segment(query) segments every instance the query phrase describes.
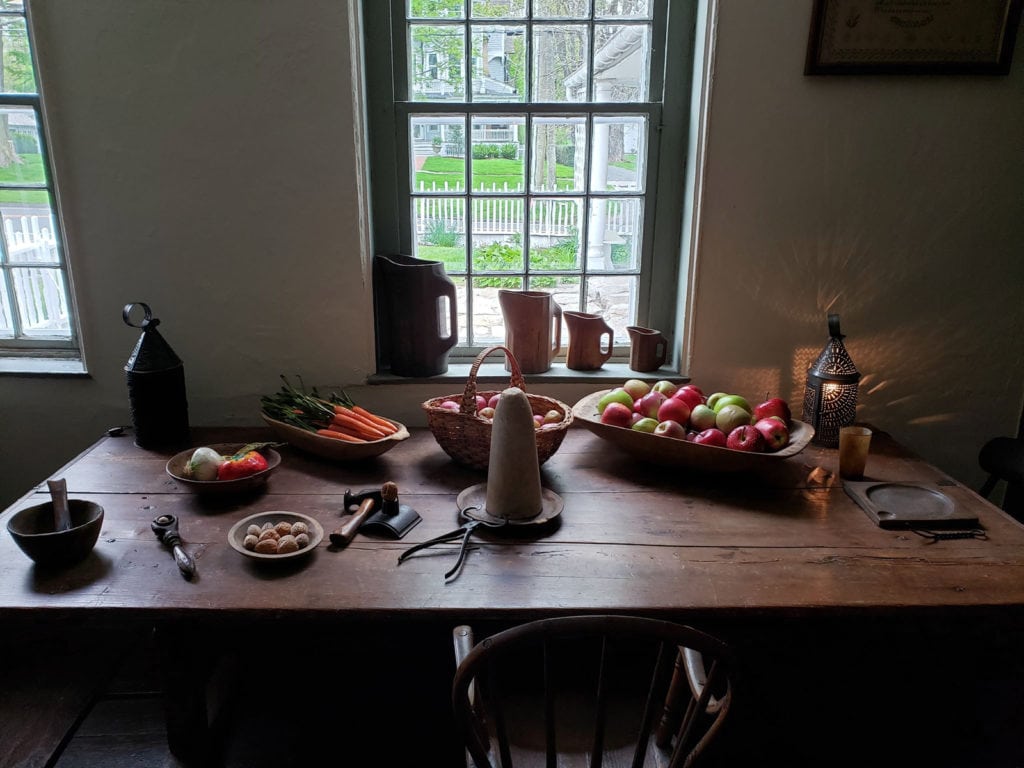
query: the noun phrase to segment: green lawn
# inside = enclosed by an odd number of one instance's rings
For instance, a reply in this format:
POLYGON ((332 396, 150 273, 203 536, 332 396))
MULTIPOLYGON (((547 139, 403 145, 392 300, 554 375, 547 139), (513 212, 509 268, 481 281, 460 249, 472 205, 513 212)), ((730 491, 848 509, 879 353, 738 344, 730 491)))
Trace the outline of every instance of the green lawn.
MULTIPOLYGON (((22 163, 5 167, 0 167, 0 185, 7 183, 19 184, 30 183, 45 183, 45 177, 41 156, 37 154, 21 154, 22 163)), ((49 203, 49 195, 45 190, 33 191, 27 191, 0 189, 0 202, 11 203, 49 203)))
MULTIPOLYGON (((482 183, 486 191, 492 189, 492 185, 501 191, 507 183, 509 189, 515 189, 523 184, 523 161, 494 158, 472 161, 472 185, 474 189, 479 189, 482 183)), ((416 185, 418 190, 421 182, 428 191, 432 184, 436 184, 437 188, 443 189, 446 181, 451 190, 464 184, 464 161, 460 158, 434 156, 426 159, 421 170, 416 172, 416 185)), ((556 169, 556 185, 561 189, 568 189, 573 187, 573 170, 570 166, 558 165, 556 169)))
POLYGON ((636 170, 636 153, 625 155, 623 161, 614 161, 609 163, 610 165, 630 170, 636 170))

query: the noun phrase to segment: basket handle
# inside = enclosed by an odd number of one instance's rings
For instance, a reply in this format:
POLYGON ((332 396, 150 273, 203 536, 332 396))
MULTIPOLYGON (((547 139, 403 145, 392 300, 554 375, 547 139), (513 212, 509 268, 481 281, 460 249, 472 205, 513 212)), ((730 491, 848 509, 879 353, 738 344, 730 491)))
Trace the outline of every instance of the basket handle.
POLYGON ((473 415, 477 412, 476 403, 476 397, 477 393, 476 380, 479 368, 487 356, 496 351, 503 351, 509 364, 511 373, 509 386, 517 387, 525 392, 525 382, 519 366, 513 354, 506 346, 496 345, 481 350, 473 362, 464 391, 460 409, 460 413, 467 415, 473 415))

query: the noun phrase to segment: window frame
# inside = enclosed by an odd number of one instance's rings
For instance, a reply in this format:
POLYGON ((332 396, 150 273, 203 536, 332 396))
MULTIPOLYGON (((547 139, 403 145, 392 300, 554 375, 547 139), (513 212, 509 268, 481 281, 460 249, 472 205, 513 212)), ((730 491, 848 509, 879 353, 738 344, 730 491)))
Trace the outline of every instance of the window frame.
MULTIPOLYGON (((682 349, 690 310, 687 294, 688 255, 684 247, 686 161, 694 67, 695 34, 700 0, 675 1, 651 0, 651 67, 648 102, 567 102, 549 103, 477 101, 417 102, 410 98, 411 85, 407 80, 405 0, 363 0, 361 9, 364 47, 364 70, 369 144, 367 153, 370 175, 372 253, 414 253, 412 202, 416 196, 409 193, 410 163, 409 115, 418 113, 464 115, 471 131, 473 116, 514 113, 529 116, 585 114, 589 124, 593 115, 645 114, 651 122, 646 139, 647 172, 641 192, 620 191, 607 197, 640 197, 644 200, 643 221, 645 235, 639 254, 635 325, 658 328, 669 338, 670 355, 665 367, 681 371, 685 356, 682 349)), ((478 342, 470 348, 462 338, 450 353, 452 362, 470 362, 485 345, 478 342)), ((612 363, 628 361, 628 339, 617 338, 612 363)), ((585 192, 563 194, 587 201, 604 195, 585 192)), ((471 274, 466 275, 470 314, 472 310, 471 274)), ((533 194, 528 190, 521 197, 527 205, 533 194)), ((588 67, 593 63, 593 44, 591 40, 588 67)), ((588 175, 591 158, 588 151, 585 161, 588 175)), ((473 24, 468 16, 459 23, 473 24)), ((560 357, 564 362, 565 344, 560 357)))
POLYGON ((41 163, 44 180, 42 184, 0 182, 0 188, 18 191, 45 191, 49 199, 48 204, 53 230, 55 262, 10 262, 7 257, 8 242, 0 232, 0 272, 5 278, 0 287, 11 310, 13 337, 0 337, 0 371, 15 370, 19 373, 18 360, 27 365, 26 372, 51 372, 45 361, 54 360, 53 372, 81 372, 77 365, 68 370, 66 362, 81 360, 80 331, 70 269, 68 263, 62 219, 53 170, 48 129, 44 112, 44 99, 29 0, 24 0, 21 10, 0 7, 0 17, 21 17, 24 21, 30 61, 36 90, 30 93, 0 92, 0 108, 27 108, 32 110, 36 124, 41 163), (68 332, 59 336, 25 336, 22 332, 19 298, 10 276, 11 269, 34 265, 59 271, 68 315, 68 332))

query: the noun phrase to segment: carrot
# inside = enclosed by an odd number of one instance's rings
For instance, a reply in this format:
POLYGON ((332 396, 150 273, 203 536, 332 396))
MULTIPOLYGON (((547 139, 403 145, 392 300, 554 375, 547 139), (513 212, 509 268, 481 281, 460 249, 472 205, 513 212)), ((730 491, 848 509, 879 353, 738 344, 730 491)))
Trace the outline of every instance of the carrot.
POLYGON ((353 406, 352 411, 357 414, 362 416, 375 424, 380 428, 386 430, 389 434, 397 431, 397 428, 389 421, 359 406, 353 406))
POLYGON ((329 429, 317 429, 316 434, 325 437, 344 440, 350 442, 358 442, 356 443, 366 442, 366 440, 360 438, 354 437, 342 432, 329 429))
POLYGON ((382 431, 359 420, 343 414, 336 413, 331 423, 346 427, 356 432, 361 436, 371 439, 380 439, 387 436, 382 431))
POLYGON ((350 437, 355 438, 362 442, 381 439, 376 437, 368 437, 363 434, 358 432, 350 427, 343 426, 339 424, 331 423, 326 427, 330 430, 344 434, 350 437))

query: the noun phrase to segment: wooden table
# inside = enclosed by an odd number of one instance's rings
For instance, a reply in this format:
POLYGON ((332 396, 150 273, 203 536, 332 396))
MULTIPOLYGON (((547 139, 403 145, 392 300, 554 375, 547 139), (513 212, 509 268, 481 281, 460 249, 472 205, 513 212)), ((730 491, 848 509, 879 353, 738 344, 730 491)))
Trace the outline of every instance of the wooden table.
MULTIPOLYGON (((976 643, 980 637, 1016 637, 1024 623, 1024 528, 969 490, 876 431, 868 467, 869 479, 928 484, 977 513, 988 537, 933 542, 911 532, 879 529, 847 495, 836 475, 836 451, 813 446, 763 472, 717 475, 640 464, 582 428, 572 428, 557 454, 542 467, 543 484, 565 501, 559 526, 537 537, 508 540, 480 534, 458 577, 446 583, 443 575, 454 562, 456 545, 440 545, 397 565, 400 551, 457 526, 456 495, 486 477, 453 464, 425 429, 377 460, 345 466, 282 448, 283 461, 263 493, 224 501, 190 494, 164 472, 169 453, 139 450, 128 436, 106 437, 53 475, 66 478, 70 497, 98 501, 107 513, 100 539, 90 559, 66 571, 50 575, 37 571, 6 534, 0 537, 0 620, 58 621, 85 616, 154 623, 171 638, 165 646, 183 654, 209 651, 215 632, 225 628, 324 626, 351 635, 366 628, 423 626, 446 629, 463 622, 498 625, 549 615, 608 612, 661 616, 710 627, 751 651, 760 639, 794 651, 790 663, 808 648, 808 630, 833 639, 854 627, 926 626, 911 644, 976 643), (347 549, 332 552, 327 539, 307 557, 285 567, 264 567, 228 547, 228 529, 240 518, 257 511, 288 510, 312 515, 330 532, 340 525, 343 491, 378 487, 388 479, 398 483, 401 499, 424 518, 401 542, 359 535, 347 549), (185 545, 197 558, 198 578, 186 582, 149 527, 164 512, 178 516, 185 545), (964 629, 958 638, 934 635, 935 624, 964 629)), ((261 429, 195 430, 194 444, 269 438, 261 429)), ((184 704, 179 721, 169 717, 169 736, 180 753, 199 726, 184 704)), ((167 685, 180 701, 188 698, 186 675, 175 669, 167 685)), ((45 482, 4 513, 48 499, 45 482)))

